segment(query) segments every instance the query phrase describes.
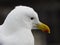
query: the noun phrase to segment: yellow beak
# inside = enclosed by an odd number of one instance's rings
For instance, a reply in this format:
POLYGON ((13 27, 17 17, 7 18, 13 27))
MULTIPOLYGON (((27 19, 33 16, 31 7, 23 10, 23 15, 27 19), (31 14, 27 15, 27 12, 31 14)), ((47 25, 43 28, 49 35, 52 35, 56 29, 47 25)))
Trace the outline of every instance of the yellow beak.
POLYGON ((36 24, 36 27, 44 32, 46 32, 50 33, 50 28, 45 24, 40 22, 39 24, 36 24))

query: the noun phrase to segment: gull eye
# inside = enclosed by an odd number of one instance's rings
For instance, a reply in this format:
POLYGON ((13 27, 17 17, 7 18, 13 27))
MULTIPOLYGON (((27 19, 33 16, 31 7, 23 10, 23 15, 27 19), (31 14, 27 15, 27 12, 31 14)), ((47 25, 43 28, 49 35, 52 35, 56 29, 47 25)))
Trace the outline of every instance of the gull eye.
POLYGON ((35 17, 31 17, 31 20, 35 19, 33 18, 35 17))

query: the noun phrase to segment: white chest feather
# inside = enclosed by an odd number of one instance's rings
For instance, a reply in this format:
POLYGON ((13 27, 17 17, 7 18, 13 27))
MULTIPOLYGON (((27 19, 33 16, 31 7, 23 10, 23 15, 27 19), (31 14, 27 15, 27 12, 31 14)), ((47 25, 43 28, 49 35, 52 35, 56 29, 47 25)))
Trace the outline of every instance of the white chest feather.
POLYGON ((29 30, 25 31, 27 30, 21 31, 23 30, 16 32, 10 35, 6 35, 5 37, 5 35, 1 36, 3 38, 1 38, 4 45, 34 45, 34 38, 31 31, 29 30))

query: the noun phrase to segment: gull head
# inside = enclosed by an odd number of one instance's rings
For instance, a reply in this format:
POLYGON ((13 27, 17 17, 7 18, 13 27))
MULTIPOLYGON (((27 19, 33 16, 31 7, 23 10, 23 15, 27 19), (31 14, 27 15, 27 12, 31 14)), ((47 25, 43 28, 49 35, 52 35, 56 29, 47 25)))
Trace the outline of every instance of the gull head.
POLYGON ((50 30, 48 26, 40 21, 39 22, 39 18, 37 12, 35 12, 33 8, 25 6, 16 6, 18 7, 14 7, 16 8, 12 10, 8 15, 4 23, 7 24, 8 28, 10 25, 10 27, 15 28, 21 28, 19 27, 24 28, 22 27, 29 29, 39 29, 43 31, 43 32, 47 32, 50 33, 50 30), (11 25, 12 25, 12 26, 11 27, 11 25))

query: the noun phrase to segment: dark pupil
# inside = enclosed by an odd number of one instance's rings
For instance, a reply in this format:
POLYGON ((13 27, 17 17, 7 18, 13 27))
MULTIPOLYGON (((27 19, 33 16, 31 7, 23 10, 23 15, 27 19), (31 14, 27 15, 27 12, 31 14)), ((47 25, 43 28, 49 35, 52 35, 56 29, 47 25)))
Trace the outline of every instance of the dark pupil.
POLYGON ((35 18, 31 17, 31 21, 32 20, 35 18))

